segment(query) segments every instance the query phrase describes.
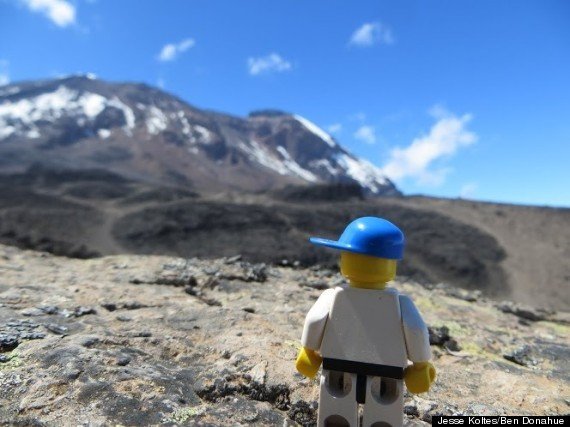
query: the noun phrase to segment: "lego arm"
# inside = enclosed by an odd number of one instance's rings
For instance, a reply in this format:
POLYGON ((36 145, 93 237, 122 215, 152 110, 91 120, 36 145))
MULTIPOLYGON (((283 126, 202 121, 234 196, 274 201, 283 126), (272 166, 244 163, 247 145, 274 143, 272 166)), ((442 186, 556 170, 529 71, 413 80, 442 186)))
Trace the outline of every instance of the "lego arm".
POLYGON ((412 361, 413 365, 406 368, 405 377, 406 386, 411 393, 420 393, 428 391, 430 386, 435 379, 436 373, 435 369, 429 361, 431 358, 431 350, 429 342, 429 336, 427 328, 419 312, 410 298, 404 295, 399 295, 403 329, 407 351, 408 359, 412 361))
POLYGON ((335 289, 329 289, 324 292, 321 295, 309 311, 306 317, 301 341, 302 347, 296 361, 296 369, 303 375, 312 378, 315 376, 320 366, 322 359, 318 352, 320 348, 326 324, 335 293, 335 289))

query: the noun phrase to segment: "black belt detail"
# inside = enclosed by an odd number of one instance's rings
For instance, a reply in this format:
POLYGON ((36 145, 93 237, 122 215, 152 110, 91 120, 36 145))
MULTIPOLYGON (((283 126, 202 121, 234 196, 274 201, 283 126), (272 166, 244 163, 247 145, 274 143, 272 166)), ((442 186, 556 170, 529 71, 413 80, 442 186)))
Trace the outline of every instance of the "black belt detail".
POLYGON ((361 374, 357 374, 356 383, 356 399, 357 403, 361 404, 365 404, 366 396, 366 385, 367 379, 366 375, 361 374))
POLYGON ((323 358, 323 369, 372 376, 382 377, 396 379, 400 380, 404 378, 404 369, 401 367, 360 362, 356 362, 347 360, 328 358, 323 358))

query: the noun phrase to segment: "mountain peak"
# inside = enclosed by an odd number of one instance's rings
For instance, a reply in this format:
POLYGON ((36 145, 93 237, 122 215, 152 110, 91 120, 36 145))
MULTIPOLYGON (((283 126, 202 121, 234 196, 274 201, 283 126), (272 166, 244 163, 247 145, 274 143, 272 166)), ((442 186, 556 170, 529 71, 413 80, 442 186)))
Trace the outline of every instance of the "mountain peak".
POLYGON ((0 156, 7 160, 3 163, 12 168, 22 167, 31 162, 52 162, 102 168, 131 177, 191 187, 206 192, 227 190, 264 191, 291 185, 322 183, 358 183, 367 194, 399 194, 394 185, 372 164, 349 153, 331 135, 303 116, 270 109, 254 111, 245 119, 198 109, 159 89, 142 84, 105 82, 92 75, 75 75, 59 79, 13 84, 0 89, 0 156))
POLYGON ((263 109, 259 110, 255 110, 250 112, 248 116, 251 118, 260 117, 267 117, 272 118, 286 116, 291 116, 291 114, 287 112, 281 110, 275 109, 263 109))
POLYGON ((97 80, 97 75, 93 73, 75 73, 77 74, 72 74, 60 76, 57 80, 63 81, 80 80, 97 80))

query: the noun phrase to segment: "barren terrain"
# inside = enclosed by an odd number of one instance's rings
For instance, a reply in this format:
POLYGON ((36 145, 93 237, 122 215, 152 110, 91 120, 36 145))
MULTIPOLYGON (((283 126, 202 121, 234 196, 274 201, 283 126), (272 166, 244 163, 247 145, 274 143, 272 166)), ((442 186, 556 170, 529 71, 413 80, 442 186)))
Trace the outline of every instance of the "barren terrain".
MULTIPOLYGON (((236 257, 207 260, 151 256, 123 255, 86 260, 70 259, 0 245, 0 424, 17 425, 250 425, 312 425, 315 421, 318 392, 317 382, 304 379, 293 370, 304 316, 323 289, 344 283, 335 271, 316 267, 308 269, 251 264, 236 257)), ((494 302, 481 297, 478 292, 462 291, 442 285, 429 289, 411 280, 392 284, 412 297, 428 322, 438 379, 430 393, 406 397, 405 418, 408 425, 424 425, 436 414, 565 414, 570 410, 569 313, 543 311, 506 302, 494 302)))
POLYGON ((285 261, 306 266, 317 264, 332 266, 336 264, 335 253, 307 244, 308 236, 315 235, 336 238, 350 221, 359 216, 375 215, 390 219, 404 230, 408 242, 400 273, 422 283, 443 283, 468 289, 477 289, 494 298, 507 298, 539 306, 565 309, 570 303, 570 210, 419 197, 364 198, 358 188, 333 186, 300 187, 291 191, 259 194, 227 193, 200 195, 187 190, 132 181, 105 171, 56 171, 37 168, 18 175, 0 175, 0 242, 7 244, 79 258, 125 253, 211 258, 241 254, 246 261, 279 264, 285 261))

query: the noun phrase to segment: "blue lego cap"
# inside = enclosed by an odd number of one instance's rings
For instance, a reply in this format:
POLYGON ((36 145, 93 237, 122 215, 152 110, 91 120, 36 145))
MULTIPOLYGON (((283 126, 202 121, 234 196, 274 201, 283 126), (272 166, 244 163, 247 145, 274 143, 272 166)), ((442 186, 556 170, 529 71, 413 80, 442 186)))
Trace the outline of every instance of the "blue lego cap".
POLYGON ((405 240, 403 232, 396 226, 392 223, 384 219, 375 217, 363 217, 355 220, 347 226, 338 241, 315 237, 309 239, 314 244, 342 250, 376 257, 397 260, 402 259, 405 240))

